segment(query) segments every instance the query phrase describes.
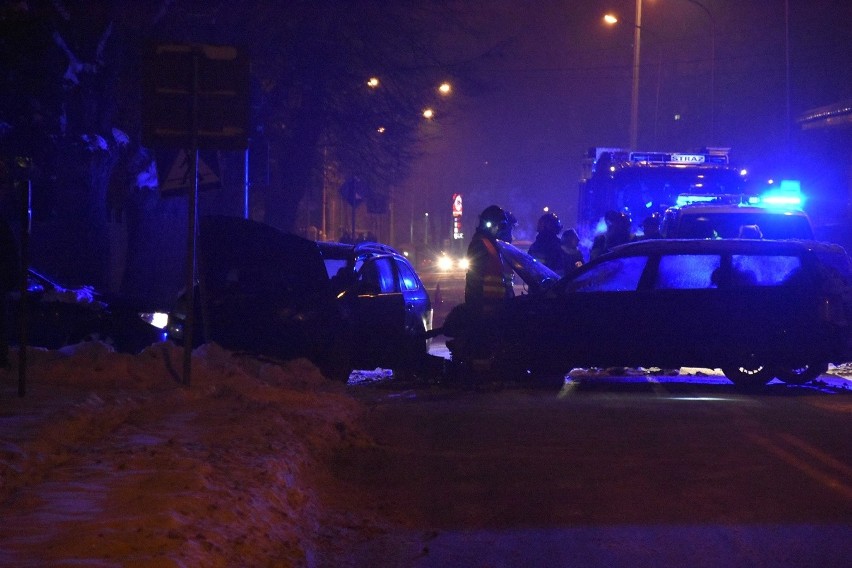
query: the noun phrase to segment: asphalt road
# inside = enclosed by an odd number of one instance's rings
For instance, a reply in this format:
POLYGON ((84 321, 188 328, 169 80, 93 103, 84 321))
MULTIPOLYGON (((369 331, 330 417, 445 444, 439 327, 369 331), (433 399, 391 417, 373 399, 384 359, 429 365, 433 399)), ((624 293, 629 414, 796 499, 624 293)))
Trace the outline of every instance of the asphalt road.
POLYGON ((794 387, 776 383, 757 393, 738 393, 724 377, 659 377, 643 376, 585 376, 558 389, 508 388, 493 392, 383 383, 353 387, 353 394, 368 406, 365 426, 370 440, 331 457, 332 489, 326 497, 346 518, 347 529, 334 535, 349 543, 339 558, 327 559, 335 566, 465 567, 543 566, 848 567, 852 550, 852 392, 840 383, 794 387))

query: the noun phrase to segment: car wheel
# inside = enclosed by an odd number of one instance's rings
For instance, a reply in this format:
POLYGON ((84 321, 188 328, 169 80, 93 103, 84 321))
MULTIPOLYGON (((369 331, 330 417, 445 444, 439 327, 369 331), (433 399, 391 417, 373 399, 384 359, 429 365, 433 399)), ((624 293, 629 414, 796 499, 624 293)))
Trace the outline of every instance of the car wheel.
POLYGON ((786 383, 793 384, 803 384, 812 381, 824 373, 828 370, 828 364, 823 362, 806 364, 795 367, 779 367, 776 371, 777 377, 786 383))
POLYGON ((722 367, 722 370, 726 377, 732 381, 735 385, 745 387, 752 387, 764 385, 774 378, 774 371, 767 366, 749 363, 748 366, 728 367, 722 367))

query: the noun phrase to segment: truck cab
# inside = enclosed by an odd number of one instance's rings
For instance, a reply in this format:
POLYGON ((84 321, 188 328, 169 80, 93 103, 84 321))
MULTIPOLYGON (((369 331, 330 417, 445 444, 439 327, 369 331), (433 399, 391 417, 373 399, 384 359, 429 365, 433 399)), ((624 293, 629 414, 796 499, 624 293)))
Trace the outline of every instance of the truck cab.
POLYGON ((639 152, 621 148, 590 148, 583 165, 583 171, 579 186, 578 227, 587 233, 595 233, 595 227, 607 211, 615 210, 629 214, 636 230, 643 219, 655 213, 662 213, 670 207, 677 205, 678 196, 685 193, 722 194, 740 194, 746 191, 747 182, 746 173, 730 163, 728 148, 704 148, 697 152, 639 152))

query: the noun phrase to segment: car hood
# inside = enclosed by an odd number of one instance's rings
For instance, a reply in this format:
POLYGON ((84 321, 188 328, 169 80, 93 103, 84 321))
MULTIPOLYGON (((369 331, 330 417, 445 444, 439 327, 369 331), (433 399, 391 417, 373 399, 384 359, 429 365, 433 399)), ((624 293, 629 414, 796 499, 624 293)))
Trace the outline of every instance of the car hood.
POLYGON ((316 242, 279 231, 271 226, 235 217, 211 216, 202 218, 199 223, 198 256, 198 271, 200 304, 205 337, 227 348, 252 351, 284 357, 310 356, 314 346, 321 344, 327 332, 326 327, 334 323, 336 306, 323 260, 316 242))
POLYGON ((497 240, 496 244, 504 260, 523 281, 528 287, 531 292, 535 292, 546 289, 557 281, 561 277, 548 267, 531 256, 505 241, 497 240))

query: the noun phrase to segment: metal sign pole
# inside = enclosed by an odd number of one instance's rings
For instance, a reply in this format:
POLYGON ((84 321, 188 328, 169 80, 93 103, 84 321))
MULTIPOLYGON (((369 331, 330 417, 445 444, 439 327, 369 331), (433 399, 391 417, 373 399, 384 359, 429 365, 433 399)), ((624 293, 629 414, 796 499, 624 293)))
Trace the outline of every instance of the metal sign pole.
MULTIPOLYGON (((196 333, 196 294, 204 295, 204 278, 202 273, 196 289, 197 259, 198 192, 204 181, 206 167, 199 157, 199 150, 248 150, 249 67, 247 58, 235 47, 198 44, 151 44, 144 61, 145 88, 142 141, 145 146, 185 149, 187 153, 187 177, 188 216, 186 278, 185 296, 187 305, 184 326, 184 350, 182 383, 189 387, 191 380, 191 359, 196 333)), ((185 188, 179 181, 172 189, 177 194, 185 188)), ((175 177, 183 180, 179 170, 175 177)), ((246 203, 244 214, 249 210, 246 203)))
POLYGON ((190 163, 191 179, 189 191, 188 208, 187 268, 186 290, 187 306, 184 334, 183 384, 189 387, 191 380, 191 360, 194 343, 195 311, 195 279, 196 257, 196 227, 198 203, 198 81, 199 55, 198 51, 193 51, 193 67, 191 115, 191 136, 190 163))

